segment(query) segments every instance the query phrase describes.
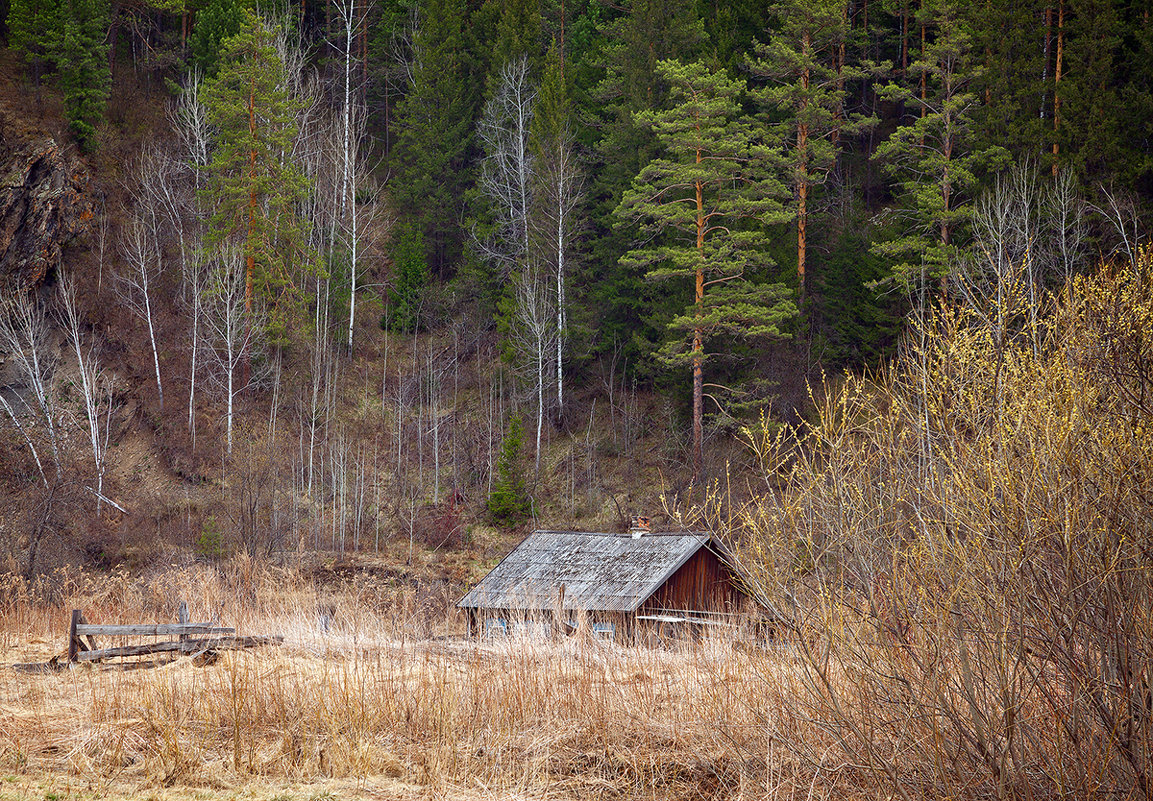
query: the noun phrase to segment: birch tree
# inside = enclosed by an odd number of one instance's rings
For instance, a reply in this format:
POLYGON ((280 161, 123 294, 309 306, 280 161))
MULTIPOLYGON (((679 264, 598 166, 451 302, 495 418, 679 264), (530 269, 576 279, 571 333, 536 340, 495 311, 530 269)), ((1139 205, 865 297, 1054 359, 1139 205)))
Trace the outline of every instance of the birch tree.
POLYGON ((121 241, 121 250, 127 266, 127 271, 117 276, 117 295, 129 310, 145 323, 148 332, 160 409, 164 407, 164 399, 153 305, 154 299, 154 284, 159 275, 160 263, 160 245, 156 237, 155 219, 147 220, 138 213, 133 213, 121 241))
POLYGON ((340 112, 342 125, 341 148, 341 213, 346 247, 349 253, 349 269, 350 281, 347 347, 352 352, 355 326, 359 236, 357 203, 358 157, 361 143, 364 136, 367 116, 359 101, 360 93, 352 86, 353 60, 352 46, 364 17, 357 15, 356 0, 337 0, 336 9, 343 34, 343 99, 340 112))
POLYGON ((555 343, 558 339, 557 320, 554 302, 555 298, 549 274, 538 264, 532 262, 515 276, 514 319, 510 331, 510 339, 530 380, 532 398, 536 409, 535 452, 535 469, 539 473, 543 426, 548 402, 547 392, 554 374, 555 343))
POLYGON ((243 255, 236 247, 227 247, 213 261, 205 295, 206 359, 208 386, 225 403, 226 453, 232 453, 236 398, 240 393, 260 382, 264 378, 263 360, 248 358, 263 328, 261 316, 249 311, 243 255))
MULTIPOLYGON (((42 305, 23 293, 15 293, 0 301, 0 344, 17 367, 17 371, 34 400, 42 422, 47 433, 57 480, 62 476, 61 458, 55 404, 50 386, 50 379, 55 365, 49 345, 50 331, 42 305)), ((0 400, 13 423, 20 431, 30 449, 47 489, 49 482, 29 431, 21 422, 16 411, 0 392, 0 400)))
POLYGON ((579 227, 577 214, 583 195, 583 181, 578 162, 570 123, 569 94, 564 74, 563 57, 554 45, 549 52, 531 127, 532 148, 537 162, 534 185, 534 229, 541 263, 551 271, 554 288, 553 306, 555 321, 553 326, 556 402, 557 415, 564 414, 564 352, 567 327, 567 277, 573 267, 572 246, 579 227))
POLYGON ((527 56, 509 61, 501 68, 494 96, 485 106, 478 130, 485 152, 481 167, 480 186, 489 202, 494 221, 493 230, 484 236, 473 235, 474 244, 483 258, 495 268, 500 279, 504 279, 523 263, 530 246, 530 209, 535 157, 530 147, 530 130, 536 93, 530 84, 527 56))
POLYGON ((112 412, 112 393, 92 346, 84 347, 80 320, 76 305, 76 293, 73 278, 60 269, 58 284, 65 329, 76 358, 81 390, 84 404, 84 412, 89 442, 92 452, 96 482, 97 514, 100 514, 103 497, 103 483, 112 412))

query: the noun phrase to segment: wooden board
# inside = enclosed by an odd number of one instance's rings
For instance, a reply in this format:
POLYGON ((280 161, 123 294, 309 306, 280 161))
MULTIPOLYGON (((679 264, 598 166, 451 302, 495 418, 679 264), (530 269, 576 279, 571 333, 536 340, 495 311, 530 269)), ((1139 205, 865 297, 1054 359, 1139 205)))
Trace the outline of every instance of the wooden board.
POLYGON ((169 652, 194 653, 211 649, 238 649, 256 647, 267 645, 277 645, 283 642, 283 635, 269 636, 227 637, 218 638, 163 642, 79 652, 77 656, 77 661, 91 661, 117 657, 127 657, 169 652))
POLYGON ((235 628, 215 626, 210 623, 173 623, 171 624, 129 624, 125 625, 77 624, 75 628, 75 635, 122 636, 156 636, 201 635, 213 634, 222 635, 235 634, 235 628))

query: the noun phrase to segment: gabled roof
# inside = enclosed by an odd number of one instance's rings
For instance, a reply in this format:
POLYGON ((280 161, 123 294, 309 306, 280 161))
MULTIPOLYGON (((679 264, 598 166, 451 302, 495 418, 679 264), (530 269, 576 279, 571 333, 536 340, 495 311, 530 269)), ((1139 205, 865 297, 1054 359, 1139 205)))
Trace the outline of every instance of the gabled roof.
POLYGON ((649 533, 636 538, 626 535, 548 531, 534 531, 456 605, 461 608, 526 610, 555 608, 560 586, 564 586, 563 609, 633 612, 703 546, 724 553, 708 533, 649 533))

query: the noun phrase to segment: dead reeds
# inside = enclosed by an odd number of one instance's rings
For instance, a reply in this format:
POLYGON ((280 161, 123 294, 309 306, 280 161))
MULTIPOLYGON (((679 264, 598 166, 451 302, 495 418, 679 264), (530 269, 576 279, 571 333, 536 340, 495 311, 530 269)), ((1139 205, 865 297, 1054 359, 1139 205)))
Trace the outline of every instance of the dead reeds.
MULTIPOLYGON (((186 658, 156 670, 124 672, 93 667, 45 677, 0 674, 0 766, 13 771, 62 771, 120 781, 196 784, 218 782, 231 786, 259 776, 294 780, 383 776, 421 787, 549 794, 565 797, 641 797, 762 796, 769 784, 806 791, 792 755, 766 738, 766 721, 781 721, 794 683, 783 657, 716 639, 659 649, 626 647, 583 636, 551 640, 513 637, 477 641, 435 637, 426 619, 390 619, 350 592, 336 594, 337 612, 326 631, 318 621, 314 596, 285 588, 270 571, 252 588, 245 625, 286 634, 285 648, 258 653, 228 653, 213 666, 197 667, 186 658), (772 777, 763 756, 773 751, 772 777)), ((61 617, 68 606, 99 606, 109 617, 139 619, 162 596, 187 594, 194 588, 217 600, 219 572, 205 565, 134 582, 118 577, 75 581, 54 612, 61 617)))

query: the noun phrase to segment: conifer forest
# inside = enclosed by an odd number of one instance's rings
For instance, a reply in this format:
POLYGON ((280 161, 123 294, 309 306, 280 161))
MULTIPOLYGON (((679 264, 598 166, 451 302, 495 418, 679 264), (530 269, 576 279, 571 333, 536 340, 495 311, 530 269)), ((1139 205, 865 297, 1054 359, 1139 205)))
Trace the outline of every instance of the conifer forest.
POLYGON ((286 632, 277 655, 232 654, 204 668, 185 658, 153 671, 0 678, 0 797, 80 798, 81 775, 117 799, 154 786, 164 799, 192 799, 195 786, 242 789, 260 798, 1022 798, 1153 798, 1153 4, 1140 0, 0 0, 0 662, 36 657, 74 607, 108 622, 171 622, 174 605, 286 632), (704 532, 718 541, 760 618, 611 651, 592 636, 470 646, 456 602, 533 530, 623 534, 639 514, 658 532, 704 532))

